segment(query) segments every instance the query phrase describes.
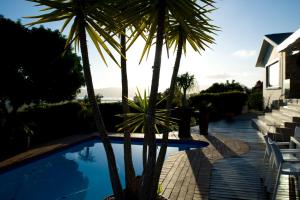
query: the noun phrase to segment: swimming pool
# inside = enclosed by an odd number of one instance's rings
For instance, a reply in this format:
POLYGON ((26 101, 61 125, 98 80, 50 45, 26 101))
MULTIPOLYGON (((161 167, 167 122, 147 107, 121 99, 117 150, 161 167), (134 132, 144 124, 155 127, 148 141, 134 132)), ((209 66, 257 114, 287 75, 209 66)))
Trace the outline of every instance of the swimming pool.
MULTIPOLYGON (((112 193, 104 148, 100 140, 94 139, 68 148, 62 151, 54 153, 33 161, 25 165, 0 173, 0 199, 3 200, 80 200, 97 200, 102 199, 112 193)), ((123 186, 125 177, 124 173, 123 150, 122 139, 113 139, 112 144, 116 157, 118 170, 123 186)), ((200 148, 208 144, 200 141, 198 142, 188 142, 183 144, 178 142, 170 142, 165 157, 180 150, 186 150, 194 148, 200 148)), ((137 174, 141 174, 142 170, 142 141, 133 141, 132 148, 132 153, 134 165, 137 174)))

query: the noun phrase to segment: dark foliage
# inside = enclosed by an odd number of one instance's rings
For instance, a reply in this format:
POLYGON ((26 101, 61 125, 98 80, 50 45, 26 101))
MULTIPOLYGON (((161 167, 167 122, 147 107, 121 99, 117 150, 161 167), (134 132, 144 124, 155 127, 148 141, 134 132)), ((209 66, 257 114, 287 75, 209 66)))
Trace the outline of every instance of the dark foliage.
POLYGON ((263 95, 262 91, 258 91, 258 92, 255 91, 253 92, 249 95, 248 101, 249 109, 253 109, 256 110, 261 111, 263 110, 263 106, 264 102, 263 95))
POLYGON ((123 119, 115 115, 123 113, 122 112, 122 104, 120 103, 102 103, 104 104, 99 104, 99 107, 104 117, 103 116, 104 123, 108 132, 117 132, 116 124, 117 125, 121 123, 122 123, 123 119))
POLYGON ((252 92, 262 92, 263 90, 263 82, 261 81, 257 81, 255 85, 252 89, 252 92))
MULTIPOLYGON (((33 146, 48 142, 57 139, 76 134, 86 134, 97 131, 94 121, 91 109, 85 102, 70 102, 69 103, 59 104, 41 104, 37 106, 29 108, 21 112, 15 113, 5 113, 4 111, 0 112, 1 116, 0 117, 0 160, 8 156, 24 151, 29 146, 27 145, 33 146), (30 138, 30 144, 28 144, 28 135, 30 138)), ((121 103, 108 103, 106 104, 99 104, 99 107, 104 115, 104 122, 108 131, 111 132, 116 132, 116 125, 122 122, 121 118, 114 115, 122 113, 122 107, 121 103)))
POLYGON ((60 138, 81 133, 89 133, 95 130, 95 127, 92 114, 89 108, 83 104, 75 102, 56 105, 41 105, 33 107, 21 112, 15 113, 10 113, 4 114, 3 111, 0 120, 2 122, 2 126, 0 126, 0 159, 5 157, 25 150, 26 148, 60 138), (29 137, 31 141, 27 141, 29 137))
POLYGON ((35 125, 32 127, 33 133, 33 143, 39 143, 44 142, 63 137, 83 132, 87 133, 93 130, 94 126, 92 115, 90 110, 83 104, 75 102, 70 102, 70 103, 55 105, 48 105, 35 107, 19 113, 20 118, 25 121, 29 119, 35 125))
POLYGON ((1 62, 0 73, 0 100, 9 100, 15 109, 24 103, 39 102, 59 102, 65 100, 69 100, 74 98, 78 90, 84 83, 82 71, 82 67, 80 64, 80 59, 68 48, 63 56, 65 40, 58 31, 52 31, 43 27, 30 29, 23 27, 20 23, 16 23, 10 20, 0 16, 0 58, 1 62))
POLYGON ((236 82, 233 79, 231 83, 227 80, 226 83, 215 83, 211 86, 205 90, 201 91, 201 93, 221 93, 225 92, 234 91, 247 92, 248 94, 248 90, 247 87, 241 85, 240 83, 236 82))
POLYGON ((200 114, 202 110, 206 109, 205 110, 209 109, 211 118, 213 120, 219 119, 226 116, 226 114, 231 113, 236 114, 240 114, 242 110, 242 107, 246 104, 248 95, 246 93, 237 91, 230 91, 232 92, 214 93, 201 93, 197 95, 191 96, 189 100, 190 101, 190 105, 200 110, 200 114), (212 104, 208 107, 206 107, 210 104, 212 104))

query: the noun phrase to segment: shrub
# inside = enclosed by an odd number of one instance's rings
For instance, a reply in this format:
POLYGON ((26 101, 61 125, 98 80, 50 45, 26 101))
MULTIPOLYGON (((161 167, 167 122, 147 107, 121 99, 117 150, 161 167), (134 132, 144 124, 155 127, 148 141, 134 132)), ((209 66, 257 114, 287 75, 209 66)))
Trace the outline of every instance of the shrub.
POLYGON ((262 92, 254 92, 250 94, 248 100, 248 104, 250 109, 252 109, 262 111, 263 109, 263 102, 264 104, 263 96, 262 92))
POLYGON ((19 113, 20 117, 24 122, 28 124, 32 123, 33 136, 32 138, 34 143, 38 143, 45 142, 55 139, 79 133, 92 131, 93 127, 93 119, 91 114, 88 108, 84 104, 77 102, 67 102, 69 103, 55 104, 45 104, 30 108, 24 111, 19 113))
MULTIPOLYGON (((96 131, 93 114, 89 105, 83 102, 75 102, 71 102, 56 104, 40 104, 36 106, 27 108, 13 115, 11 114, 6 116, 5 113, 0 112, 0 160, 25 150, 27 146, 27 137, 28 133, 26 133, 27 127, 34 133, 30 134, 31 138, 31 145, 35 145, 48 142, 56 139, 81 133, 85 134, 96 131)), ((122 119, 114 115, 122 113, 122 103, 107 103, 98 105, 102 113, 105 125, 108 132, 116 132, 116 125, 122 123, 122 119)))
POLYGON ((190 105, 200 110, 207 109, 207 105, 211 103, 211 106, 209 107, 210 111, 210 115, 212 120, 216 120, 221 118, 225 116, 227 113, 240 114, 242 110, 243 104, 244 106, 247 100, 247 96, 248 95, 243 92, 235 91, 229 91, 231 92, 213 93, 201 93, 197 95, 191 96, 189 100, 190 101, 190 105))

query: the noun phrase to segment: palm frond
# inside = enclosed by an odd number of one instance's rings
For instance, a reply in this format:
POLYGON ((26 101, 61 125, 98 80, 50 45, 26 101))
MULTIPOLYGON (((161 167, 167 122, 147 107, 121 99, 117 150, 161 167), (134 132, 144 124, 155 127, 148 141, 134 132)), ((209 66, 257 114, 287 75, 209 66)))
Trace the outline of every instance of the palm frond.
MULTIPOLYGON (((165 42, 168 49, 175 46, 174 52, 178 46, 179 34, 184 35, 184 40, 183 52, 186 53, 186 44, 189 44, 196 52, 200 52, 206 49, 209 45, 214 43, 214 38, 215 32, 219 30, 219 28, 211 23, 212 21, 207 15, 216 9, 214 5, 215 1, 213 0, 200 0, 196 1, 190 0, 166 0, 165 33, 165 42)), ((150 50, 156 37, 157 15, 157 7, 159 0, 146 0, 142 1, 136 0, 131 0, 127 5, 127 10, 123 13, 124 21, 121 22, 125 24, 127 23, 131 24, 140 23, 142 18, 144 22, 139 24, 139 33, 145 33, 146 38, 144 48, 141 53, 140 62, 149 55, 150 50)), ((135 37, 137 37, 138 33, 135 37)))
POLYGON ((103 60, 106 65, 107 63, 105 59, 104 52, 117 64, 120 65, 115 58, 109 47, 112 47, 117 53, 121 54, 120 50, 120 46, 116 40, 115 40, 113 35, 110 35, 107 31, 110 26, 115 28, 116 24, 112 15, 113 11, 109 1, 87 1, 83 3, 82 1, 68 0, 27 0, 31 2, 36 3, 36 6, 41 6, 45 7, 41 11, 46 13, 36 16, 26 17, 30 18, 38 19, 37 20, 26 25, 30 26, 45 23, 57 21, 64 21, 60 31, 64 31, 67 25, 71 23, 72 19, 74 19, 69 34, 68 34, 66 47, 68 47, 71 42, 74 43, 75 49, 78 47, 79 49, 79 41, 77 37, 78 30, 79 26, 78 25, 79 21, 78 18, 85 21, 85 28, 87 32, 94 44, 102 60, 103 60))
MULTIPOLYGON (((115 116, 127 118, 126 119, 126 120, 120 124, 116 126, 118 128, 117 131, 121 131, 125 129, 127 129, 131 132, 139 131, 143 132, 144 128, 145 130, 146 118, 148 109, 148 105, 149 101, 145 90, 142 97, 142 95, 138 89, 136 93, 135 101, 128 99, 127 100, 128 105, 132 108, 138 112, 133 113, 121 114, 115 116)), ((169 128, 167 121, 171 126, 175 124, 175 119, 173 118, 168 118, 167 111, 169 110, 165 109, 156 109, 156 111, 154 117, 155 118, 154 122, 154 126, 157 134, 158 133, 159 133, 160 126, 161 127, 169 128)), ((162 100, 158 102, 157 101, 157 105, 162 101, 163 99, 162 100)))

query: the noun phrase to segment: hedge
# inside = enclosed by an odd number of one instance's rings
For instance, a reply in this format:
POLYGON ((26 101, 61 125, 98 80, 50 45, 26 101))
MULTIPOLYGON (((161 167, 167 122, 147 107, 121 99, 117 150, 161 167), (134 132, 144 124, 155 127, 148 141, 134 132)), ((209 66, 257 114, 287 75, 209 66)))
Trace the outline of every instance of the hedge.
POLYGON ((262 111, 264 106, 264 104, 263 93, 261 92, 254 92, 250 94, 249 97, 248 101, 249 109, 253 109, 255 110, 262 111))
MULTIPOLYGON (((7 121, 4 125, 0 124, 0 160, 10 155, 12 155, 25 150, 27 143, 27 134, 24 130, 25 126, 29 127, 33 133, 31 136, 31 146, 36 145, 60 138, 76 134, 87 134, 96 131, 93 114, 90 107, 85 102, 66 102, 68 103, 54 104, 44 104, 28 108, 21 112, 14 114, 10 114, 7 116, 0 116, 0 122, 4 120, 7 121)), ((98 104, 101 111, 106 128, 108 132, 116 132, 116 125, 122 122, 123 119, 114 115, 122 113, 122 107, 121 103, 106 103, 104 104, 98 104)))
POLYGON ((54 105, 48 105, 38 106, 30 108, 23 112, 19 113, 21 119, 27 124, 32 124, 31 128, 32 128, 34 133, 32 139, 33 137, 33 142, 39 143, 71 135, 79 133, 92 131, 94 127, 93 118, 91 114, 90 110, 84 103, 74 102, 67 103, 54 105))
POLYGON ((243 107, 246 103, 248 98, 247 94, 239 91, 229 91, 231 92, 215 93, 201 93, 197 95, 191 96, 189 100, 190 105, 195 108, 201 110, 206 109, 205 105, 209 103, 211 103, 209 110, 211 114, 211 119, 214 120, 219 119, 226 116, 227 114, 231 113, 236 115, 241 113, 243 107))

